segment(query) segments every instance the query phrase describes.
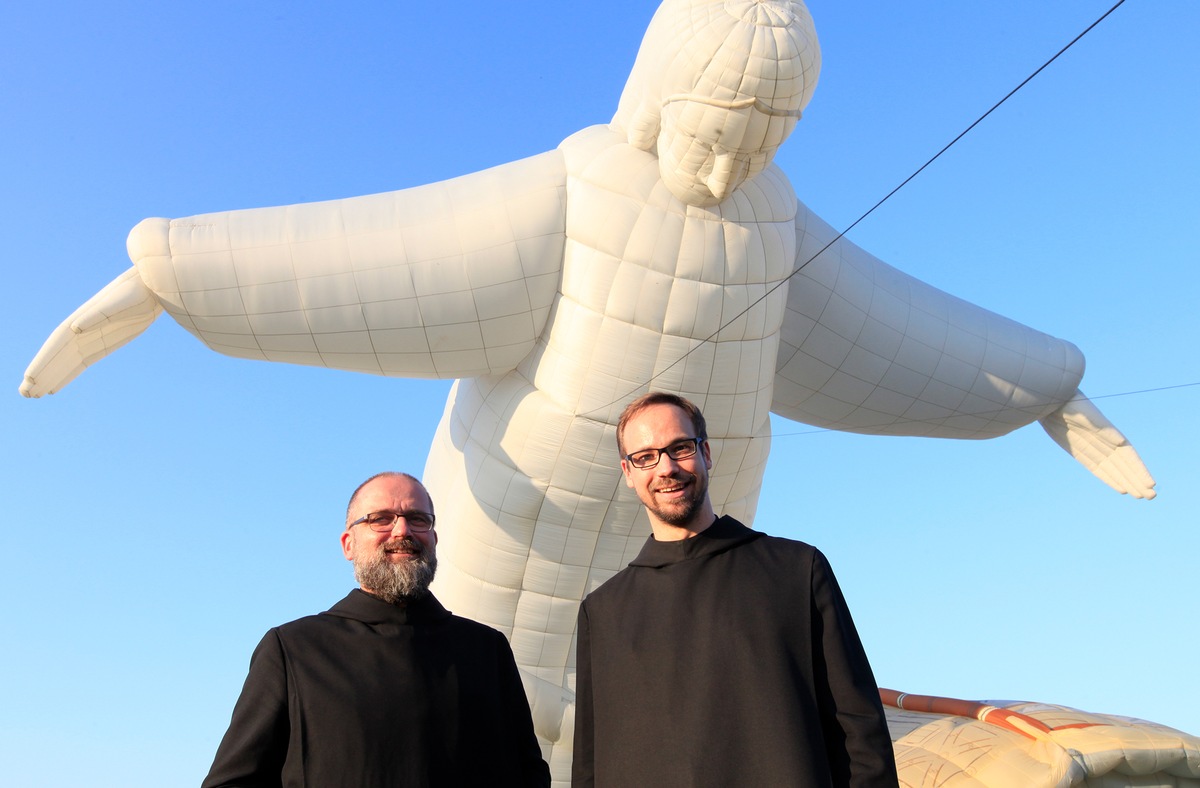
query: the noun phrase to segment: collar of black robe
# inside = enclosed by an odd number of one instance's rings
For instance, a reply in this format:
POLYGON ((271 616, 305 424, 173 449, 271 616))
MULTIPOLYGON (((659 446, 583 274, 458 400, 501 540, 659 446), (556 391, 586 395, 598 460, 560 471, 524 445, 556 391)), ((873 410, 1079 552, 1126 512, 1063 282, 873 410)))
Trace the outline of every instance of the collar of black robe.
POLYGON ((731 517, 722 515, 708 528, 693 537, 675 541, 658 541, 651 535, 636 558, 631 562, 630 566, 658 568, 680 562, 724 552, 738 545, 757 539, 764 534, 750 529, 731 517))
POLYGON ((344 598, 323 614, 356 620, 368 624, 412 624, 429 623, 448 618, 452 616, 431 593, 426 593, 418 598, 409 600, 404 606, 390 604, 359 589, 354 589, 344 598))

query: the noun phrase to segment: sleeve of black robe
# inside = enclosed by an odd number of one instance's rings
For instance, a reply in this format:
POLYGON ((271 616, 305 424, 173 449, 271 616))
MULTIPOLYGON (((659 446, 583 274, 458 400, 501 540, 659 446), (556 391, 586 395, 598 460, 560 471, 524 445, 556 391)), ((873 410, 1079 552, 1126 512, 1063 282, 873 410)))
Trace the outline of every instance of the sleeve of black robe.
POLYGON ((506 730, 497 734, 509 736, 509 745, 517 754, 521 773, 521 785, 525 788, 549 788, 551 781, 549 767, 543 758, 533 724, 531 710, 510 645, 501 633, 497 632, 500 674, 504 679, 505 686, 497 690, 505 693, 505 703, 511 723, 505 726, 506 730))
POLYGON ((814 662, 827 752, 834 785, 867 787, 896 786, 898 781, 892 745, 876 682, 840 588, 825 556, 814 549, 812 581, 814 644, 814 662))
POLYGON ((591 680, 590 638, 586 608, 581 604, 577 621, 575 720, 572 763, 572 788, 591 788, 594 784, 594 740, 591 680))
POLYGON ((219 746, 211 769, 201 788, 263 788, 280 785, 289 737, 286 676, 281 645, 276 631, 272 629, 262 639, 251 657, 249 673, 232 714, 230 725, 219 746))

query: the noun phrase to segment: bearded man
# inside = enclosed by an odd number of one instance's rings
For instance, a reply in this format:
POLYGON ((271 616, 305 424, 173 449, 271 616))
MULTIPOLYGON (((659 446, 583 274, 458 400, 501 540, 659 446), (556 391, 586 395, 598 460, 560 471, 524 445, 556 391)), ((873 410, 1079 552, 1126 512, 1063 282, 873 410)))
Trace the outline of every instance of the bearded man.
POLYGON ((549 772, 535 736, 530 711, 511 649, 501 632, 449 613, 427 589, 437 570, 435 518, 432 501, 422 483, 408 474, 389 472, 373 476, 356 489, 349 502, 341 544, 360 586, 326 612, 287 623, 268 631, 254 652, 246 681, 204 787, 257 785, 382 786, 549 786, 549 772))

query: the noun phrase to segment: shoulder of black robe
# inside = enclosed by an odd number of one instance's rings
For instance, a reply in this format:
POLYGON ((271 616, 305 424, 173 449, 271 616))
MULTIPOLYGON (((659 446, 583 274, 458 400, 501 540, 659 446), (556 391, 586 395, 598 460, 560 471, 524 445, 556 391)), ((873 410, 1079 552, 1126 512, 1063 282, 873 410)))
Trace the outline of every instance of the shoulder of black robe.
POLYGON ((675 563, 725 552, 739 545, 761 538, 765 535, 751 529, 729 516, 721 516, 708 528, 693 537, 675 541, 659 541, 651 535, 636 558, 628 566, 659 568, 675 563))

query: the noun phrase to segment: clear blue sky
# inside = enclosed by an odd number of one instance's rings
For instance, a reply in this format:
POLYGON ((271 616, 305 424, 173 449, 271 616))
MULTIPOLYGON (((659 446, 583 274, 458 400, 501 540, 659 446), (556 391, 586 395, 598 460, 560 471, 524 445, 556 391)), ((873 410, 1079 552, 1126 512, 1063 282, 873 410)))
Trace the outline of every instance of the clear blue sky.
MULTIPOLYGON (((0 12, 0 221, 4 242, 0 359, 10 393, 0 398, 4 524, 0 531, 0 594, 6 614, 0 661, 0 784, 31 786, 198 785, 224 730, 253 646, 268 627, 330 606, 353 582, 336 543, 346 496, 359 480, 384 467, 419 472, 450 383, 387 379, 226 358, 210 352, 167 318, 54 397, 28 402, 15 393, 25 366, 57 323, 127 266, 124 236, 139 219, 361 195, 439 180, 548 150, 577 128, 609 120, 652 8, 652 3, 207 2, 9 3, 0 12)), ((1111 492, 1033 426, 986 443, 861 437, 779 421, 756 527, 823 547, 837 570, 882 685, 916 693, 1036 700, 1145 718, 1200 734, 1200 690, 1196 690, 1200 403, 1199 313, 1200 107, 1199 3, 1131 0, 852 232, 850 238, 893 265, 977 304, 1078 344, 1089 360, 1083 388, 1134 443, 1160 484, 1157 501, 1135 501, 1111 492)), ((778 158, 804 201, 836 227, 847 226, 1110 6, 1109 1, 970 3, 812 0, 825 66, 813 103, 778 158)))

